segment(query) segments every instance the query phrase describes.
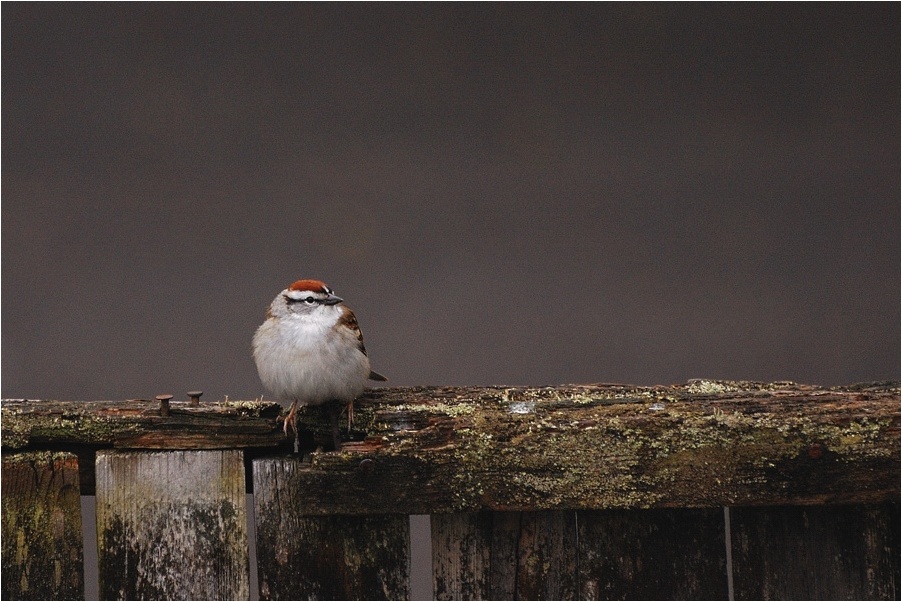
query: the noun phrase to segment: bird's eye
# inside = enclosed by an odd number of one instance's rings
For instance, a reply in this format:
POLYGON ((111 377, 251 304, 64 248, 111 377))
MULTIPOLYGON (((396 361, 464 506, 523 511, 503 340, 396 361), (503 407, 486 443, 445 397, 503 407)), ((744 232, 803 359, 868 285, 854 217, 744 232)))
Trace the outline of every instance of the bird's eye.
POLYGON ((316 301, 315 300, 312 296, 309 296, 303 300, 308 304, 312 304, 316 301))

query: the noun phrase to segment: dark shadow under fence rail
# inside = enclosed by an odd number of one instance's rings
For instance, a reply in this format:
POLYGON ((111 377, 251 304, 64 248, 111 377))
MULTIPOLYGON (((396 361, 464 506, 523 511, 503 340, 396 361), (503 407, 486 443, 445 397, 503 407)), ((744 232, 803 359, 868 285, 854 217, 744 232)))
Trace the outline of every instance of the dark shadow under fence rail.
POLYGON ((2 598, 6 599, 76 599, 84 597, 80 493, 96 495, 101 599, 245 599, 250 595, 246 492, 252 489, 260 599, 406 599, 410 590, 409 514, 431 514, 433 583, 437 599, 727 599, 730 583, 735 599, 899 599, 900 390, 897 382, 829 388, 783 383, 697 381, 667 387, 600 385, 545 387, 392 388, 369 391, 359 402, 354 425, 340 451, 315 451, 332 440, 328 417, 311 408, 299 418, 307 453, 292 454, 278 420, 279 406, 268 402, 194 403, 171 401, 165 413, 156 401, 99 402, 3 401, 2 598))

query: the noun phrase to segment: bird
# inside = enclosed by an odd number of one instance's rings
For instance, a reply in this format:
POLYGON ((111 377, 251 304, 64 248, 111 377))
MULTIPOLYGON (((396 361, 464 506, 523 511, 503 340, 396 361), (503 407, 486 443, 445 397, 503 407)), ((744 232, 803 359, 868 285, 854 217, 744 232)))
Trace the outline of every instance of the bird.
MULTIPOLYGON (((291 403, 283 427, 287 437, 289 426, 295 431, 295 451, 299 448, 296 415, 298 405, 347 404, 349 429, 353 419, 353 402, 364 390, 367 380, 386 381, 386 377, 372 370, 358 322, 353 311, 322 280, 302 279, 294 282, 279 293, 268 307, 265 320, 257 329, 252 339, 253 356, 262 384, 284 405, 291 403)), ((332 411, 333 441, 337 450, 340 446, 337 411, 332 411)))

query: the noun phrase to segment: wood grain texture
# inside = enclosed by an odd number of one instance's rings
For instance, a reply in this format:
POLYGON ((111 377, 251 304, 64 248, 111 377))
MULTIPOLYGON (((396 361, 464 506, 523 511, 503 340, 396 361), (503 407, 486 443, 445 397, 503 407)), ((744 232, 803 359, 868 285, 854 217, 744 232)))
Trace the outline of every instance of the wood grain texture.
POLYGON ((491 588, 493 513, 483 512, 477 513, 435 514, 430 517, 432 545, 433 588, 435 600, 476 600, 491 599, 491 588))
POLYGON ((101 599, 203 599, 214 600, 247 599, 249 595, 247 522, 243 459, 241 450, 220 451, 121 452, 101 450, 97 457, 97 520, 101 599))
POLYGON ((627 510, 605 511, 491 512, 433 515, 433 562, 435 597, 440 600, 637 599, 726 599, 728 591, 722 510, 701 510, 627 510))
POLYGON ((367 516, 309 516, 309 508, 298 502, 298 469, 303 463, 300 458, 263 458, 254 460, 255 518, 259 582, 261 599, 276 600, 385 600, 408 599, 410 589, 410 545, 409 516, 401 514, 383 514, 367 516))
POLYGON ((699 509, 677 510, 664 509, 638 511, 616 510, 579 512, 579 571, 580 599, 631 600, 725 600, 728 596, 723 510, 719 509, 699 509))
POLYGON ((285 436, 277 419, 282 407, 275 402, 242 401, 207 403, 194 407, 190 401, 170 401, 169 416, 161 416, 159 402, 146 400, 112 401, 92 401, 2 400, 2 444, 4 449, 17 449, 48 444, 106 446, 140 449, 209 449, 276 446, 285 442, 285 436))
MULTIPOLYGON (((595 385, 534 388, 487 387, 379 389, 358 402, 355 440, 344 443, 339 453, 313 453, 311 463, 300 470, 299 501, 312 512, 351 514, 400 511, 413 514, 511 510, 716 507, 741 505, 871 503, 898 498, 900 489, 899 387, 891 383, 827 389, 790 383, 735 383, 696 381, 672 388, 595 385)), ((317 408, 304 408, 300 423, 313 431, 323 430, 329 418, 317 408)))
POLYGON ((574 599, 577 591, 577 537, 575 512, 550 511, 546 512, 487 512, 432 515, 433 563, 434 596, 440 600, 467 600, 574 599))
POLYGON ((780 508, 731 508, 732 548, 735 600, 793 599, 800 600, 898 600, 900 594, 900 508, 898 501, 872 506, 788 507, 780 508))
POLYGON ((83 571, 83 552, 77 458, 72 453, 30 452, 2 456, 2 599, 7 600, 39 600, 84 599, 83 571))

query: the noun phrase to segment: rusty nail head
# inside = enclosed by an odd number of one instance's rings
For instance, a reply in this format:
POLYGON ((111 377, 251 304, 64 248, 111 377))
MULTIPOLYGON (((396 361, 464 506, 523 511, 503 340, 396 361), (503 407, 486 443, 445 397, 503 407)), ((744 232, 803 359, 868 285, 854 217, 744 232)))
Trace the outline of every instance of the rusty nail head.
POLYGON ((198 406, 200 402, 200 398, 204 391, 196 390, 197 391, 192 391, 186 392, 190 399, 189 406, 198 406))
POLYGON ((164 417, 168 417, 170 412, 170 401, 174 396, 170 394, 162 394, 155 397, 160 403, 160 415, 164 417))

